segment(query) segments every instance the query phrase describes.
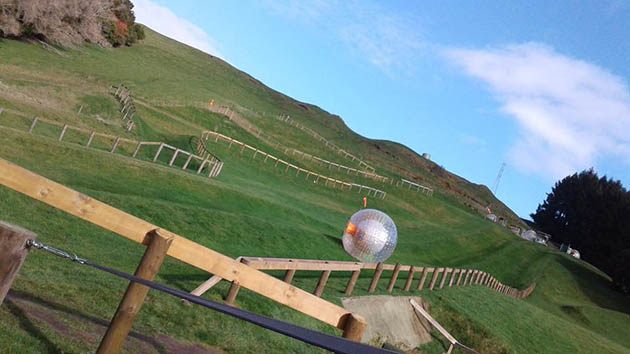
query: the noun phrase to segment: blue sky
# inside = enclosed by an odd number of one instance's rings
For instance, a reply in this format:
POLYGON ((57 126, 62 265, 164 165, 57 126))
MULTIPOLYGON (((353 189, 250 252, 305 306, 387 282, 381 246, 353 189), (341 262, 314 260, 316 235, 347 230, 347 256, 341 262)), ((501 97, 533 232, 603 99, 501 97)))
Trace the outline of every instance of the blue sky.
POLYGON ((133 0, 139 21, 166 35, 218 56, 277 90, 341 116, 352 129, 366 137, 400 142, 419 152, 429 152, 437 163, 474 182, 492 186, 502 162, 508 164, 496 195, 522 217, 532 213, 556 180, 574 172, 592 167, 630 187, 630 1, 535 2, 443 1, 427 2, 393 1, 371 2, 323 0, 303 1, 185 1, 133 0))

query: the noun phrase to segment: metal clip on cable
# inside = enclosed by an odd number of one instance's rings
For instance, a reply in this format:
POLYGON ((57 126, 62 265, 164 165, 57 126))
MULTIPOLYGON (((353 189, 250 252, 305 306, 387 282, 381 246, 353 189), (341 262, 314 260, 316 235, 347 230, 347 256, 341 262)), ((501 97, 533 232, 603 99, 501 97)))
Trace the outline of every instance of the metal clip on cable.
POLYGON ((75 254, 71 254, 62 250, 44 244, 36 240, 27 240, 26 247, 31 247, 43 250, 48 252, 59 257, 71 260, 71 261, 76 262, 80 264, 86 264, 86 260, 79 257, 75 254))

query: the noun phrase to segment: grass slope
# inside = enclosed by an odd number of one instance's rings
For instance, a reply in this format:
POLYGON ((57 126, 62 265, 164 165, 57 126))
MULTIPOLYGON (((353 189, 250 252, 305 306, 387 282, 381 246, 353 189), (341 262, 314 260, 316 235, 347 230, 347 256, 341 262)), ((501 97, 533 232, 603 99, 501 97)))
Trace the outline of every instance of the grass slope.
MULTIPOLYGON (((221 116, 192 107, 157 107, 138 105, 138 130, 126 134, 121 127, 116 103, 107 91, 108 85, 125 82, 137 96, 151 100, 206 101, 210 98, 271 114, 288 113, 354 154, 365 156, 380 171, 395 176, 404 167, 437 183, 434 175, 421 166, 410 165, 367 146, 372 144, 344 128, 343 122, 308 104, 308 110, 221 61, 148 31, 146 42, 135 47, 112 50, 88 47, 65 52, 63 57, 36 46, 10 40, 0 41, 0 106, 6 108, 0 119, 0 156, 135 215, 234 257, 241 255, 350 260, 340 245, 340 232, 348 216, 359 207, 362 195, 330 189, 293 177, 220 144, 211 145, 226 164, 221 176, 212 180, 165 166, 165 161, 155 164, 55 140, 58 130, 42 125, 34 135, 24 133, 33 115, 142 140, 161 140, 186 149, 189 136, 211 128, 284 158, 283 153, 221 116)), ((506 284, 522 288, 536 281, 538 288, 528 300, 518 301, 478 287, 450 289, 432 293, 422 292, 430 300, 434 314, 461 340, 486 352, 606 353, 630 351, 630 306, 627 299, 610 290, 610 280, 584 263, 517 238, 499 226, 489 223, 450 194, 438 193, 431 198, 361 180, 389 192, 385 200, 370 200, 370 205, 391 214, 399 229, 399 245, 390 262, 478 268, 491 273, 506 284)), ((0 352, 83 352, 94 349, 100 335, 73 337, 71 332, 91 333, 93 319, 109 320, 125 288, 124 282, 37 252, 32 252, 15 284, 10 305, 0 307, 0 352), (58 309, 55 322, 30 315, 26 300, 58 309)), ((183 305, 161 294, 152 293, 135 326, 136 331, 154 337, 164 335, 233 352, 310 352, 316 349, 218 314, 183 305)), ((132 273, 142 253, 142 247, 6 189, 0 187, 0 218, 35 231, 42 241, 64 248, 95 261, 132 273)), ((315 140, 270 117, 252 114, 246 117, 270 135, 284 139, 286 144, 331 160, 339 159, 338 155, 317 145, 315 140)), ((330 333, 336 330, 243 289, 237 298, 240 307, 330 333)), ((169 258, 158 276, 159 282, 190 291, 209 276, 169 258)), ((348 274, 333 274, 323 297, 339 304, 348 274)), ((314 289, 319 273, 297 273, 294 284, 305 289, 314 289)), ((294 163, 343 179, 352 178, 297 159, 294 163)), ((206 296, 219 301, 228 284, 220 284, 206 296)), ((371 276, 367 273, 360 278, 357 295, 364 294, 371 276)), ((437 341, 422 349, 430 353, 443 350, 437 341)), ((478 187, 461 184, 472 191, 478 187)))

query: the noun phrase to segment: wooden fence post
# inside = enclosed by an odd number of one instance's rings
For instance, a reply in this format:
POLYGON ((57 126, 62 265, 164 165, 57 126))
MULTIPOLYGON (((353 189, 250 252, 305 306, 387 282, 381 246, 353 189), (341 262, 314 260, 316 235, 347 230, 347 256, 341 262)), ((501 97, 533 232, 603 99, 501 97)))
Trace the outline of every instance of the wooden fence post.
MULTIPOLYGON (((442 289, 444 286, 446 282, 446 280, 450 272, 451 274, 452 270, 451 268, 445 268, 443 272, 443 276, 442 277, 439 288, 442 289)), ((452 274, 451 277, 452 279, 452 274)))
POLYGON ((315 291, 314 294, 319 297, 322 295, 329 277, 331 273, 331 270, 325 270, 327 271, 323 271, 321 276, 319 280, 315 291))
POLYGON ((401 264, 399 263, 398 262, 395 266, 390 282, 388 286, 387 290, 390 294, 392 292, 398 277, 400 270, 401 264))
POLYGON ((454 282, 454 281, 460 270, 461 269, 453 269, 452 273, 448 286, 451 287, 453 286, 454 282))
POLYGON ((362 317, 352 313, 346 315, 345 323, 343 327, 343 332, 342 337, 356 342, 360 342, 368 325, 366 320, 362 317))
POLYGON ((289 284, 293 283, 292 282, 292 280, 296 271, 295 269, 290 269, 285 272, 284 282, 285 282, 289 284))
POLYGON ((350 296, 351 295, 353 290, 360 275, 361 270, 360 269, 358 270, 353 271, 352 275, 346 287, 345 294, 346 296, 350 296))
POLYGON ((28 253, 28 249, 26 246, 27 240, 36 240, 36 235, 30 231, 21 228, 4 222, 0 221, 0 305, 1 305, 11 286, 16 276, 28 253))
POLYGON ((404 291, 409 291, 413 282, 414 274, 416 270, 414 266, 411 266, 408 275, 408 277, 404 286, 404 291))
POLYGON ((444 272, 444 268, 438 268, 434 270, 433 276, 430 285, 430 290, 432 291, 434 288, 440 273, 444 272))
POLYGON ((232 306, 234 305, 235 301, 236 298, 240 289, 240 285, 238 281, 232 281, 232 283, 229 290, 225 300, 226 303, 232 306))
POLYGON ((68 126, 67 124, 64 124, 62 130, 58 139, 58 141, 62 141, 65 134, 67 130, 68 126))
POLYGON ((91 144, 95 135, 95 133, 96 132, 92 131, 89 136, 88 139, 87 144, 86 142, 86 147, 89 147, 91 144))
MULTIPOLYGON (((148 287, 133 282, 130 283, 102 340, 97 350, 97 354, 112 353, 116 353, 120 352, 127 336, 132 327, 133 323, 143 304, 149 289, 148 287)), ((160 268, 171 244, 173 238, 167 238, 159 234, 159 229, 150 231, 147 235, 148 241, 147 248, 135 273, 135 276, 149 280, 153 280, 160 268)))
POLYGON ((435 271, 435 268, 430 268, 424 267, 422 272, 422 276, 420 280, 418 285, 417 290, 423 290, 425 281, 427 277, 429 272, 431 272, 435 271))
POLYGON ((383 271, 383 263, 381 262, 379 263, 378 263, 375 271, 374 276, 368 290, 369 294, 370 293, 374 292, 376 288, 383 271))

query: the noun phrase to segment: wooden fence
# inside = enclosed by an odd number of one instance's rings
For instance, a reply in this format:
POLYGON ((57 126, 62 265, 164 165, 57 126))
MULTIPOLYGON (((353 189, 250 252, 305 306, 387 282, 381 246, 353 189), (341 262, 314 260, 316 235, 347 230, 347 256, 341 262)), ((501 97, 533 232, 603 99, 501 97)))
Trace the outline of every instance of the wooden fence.
POLYGON ((58 141, 62 142, 70 131, 78 132, 85 135, 85 142, 83 146, 88 147, 92 147, 93 143, 97 137, 105 138, 111 142, 111 146, 107 150, 111 153, 115 153, 120 150, 123 144, 131 145, 134 150, 132 157, 139 159, 138 154, 143 147, 157 146, 157 150, 152 159, 152 162, 156 162, 161 155, 168 151, 173 152, 167 166, 173 167, 179 156, 188 156, 180 169, 201 174, 204 170, 208 171, 208 177, 211 178, 218 176, 223 167, 223 162, 212 156, 202 157, 197 155, 162 142, 156 142, 138 141, 114 135, 97 132, 93 130, 76 127, 71 125, 65 124, 39 117, 34 117, 27 132, 33 134, 37 125, 42 122, 60 128, 60 132, 57 138, 58 141), (192 170, 189 168, 192 161, 197 161, 200 165, 192 170))
POLYGON ((421 192, 430 196, 434 195, 433 194, 433 189, 429 187, 424 186, 408 180, 404 179, 401 178, 401 181, 397 182, 396 186, 401 187, 403 187, 407 186, 407 188, 411 190, 412 189, 418 192, 421 192))
POLYGON ((377 197, 384 199, 388 193, 381 190, 367 186, 343 181, 319 174, 315 172, 300 167, 260 150, 252 146, 217 132, 211 131, 206 131, 201 135, 202 140, 208 141, 212 137, 216 143, 221 142, 228 144, 228 149, 234 145, 239 149, 241 154, 247 149, 252 152, 251 159, 256 159, 259 155, 265 164, 269 159, 276 167, 280 165, 284 166, 284 172, 288 173, 290 169, 294 169, 296 178, 301 173, 304 175, 306 180, 312 179, 316 183, 323 180, 325 186, 335 188, 339 187, 342 190, 352 191, 353 190, 360 192, 366 191, 367 195, 377 197))
POLYGON ((288 115, 279 115, 275 118, 297 128, 305 132, 316 139, 324 144, 324 146, 333 150, 345 158, 350 160, 355 161, 362 167, 368 171, 374 173, 375 171, 374 167, 370 166, 366 162, 334 144, 316 132, 312 129, 305 126, 299 123, 294 120, 288 115))
MULTIPOLYGON (((405 291, 410 291, 427 289, 431 291, 446 287, 476 285, 482 285, 509 296, 521 299, 529 296, 535 287, 535 283, 522 291, 505 285, 488 273, 479 270, 442 267, 433 267, 396 264, 351 262, 347 261, 331 261, 300 259, 248 257, 240 257, 236 260, 257 270, 274 271, 285 271, 284 282, 291 284, 296 271, 322 271, 320 278, 313 294, 319 297, 323 294, 327 282, 332 272, 352 272, 344 291, 346 296, 352 295, 362 270, 375 270, 367 290, 370 294, 375 291, 384 272, 392 272, 386 289, 390 294, 395 287, 397 281, 405 272, 407 277, 401 289, 405 291), (418 282, 414 285, 414 278, 417 274, 418 282)), ((213 277, 191 292, 196 295, 201 295, 219 282, 221 278, 213 277)), ((227 296, 228 302, 234 303, 239 289, 239 284, 233 282, 227 296)))
POLYGON ((133 118, 136 112, 136 109, 133 100, 131 96, 131 91, 127 87, 122 84, 115 86, 111 86, 110 90, 115 90, 113 94, 119 102, 121 107, 120 112, 122 116, 122 119, 125 123, 125 127, 127 131, 131 131, 135 125, 133 118))
POLYGON ((118 209, 27 170, 0 158, 0 184, 11 189, 96 225, 137 243, 149 245, 153 235, 157 234, 170 242, 166 254, 188 264, 266 297, 344 331, 344 337, 357 341, 361 339, 366 324, 363 319, 338 306, 284 282, 215 251, 118 209))
MULTIPOLYGON (((275 118, 305 131, 320 141, 327 147, 332 148, 346 158, 357 161, 359 165, 365 167, 367 171, 360 170, 337 163, 306 153, 294 148, 290 148, 280 143, 274 138, 261 130, 228 106, 216 104, 211 100, 207 103, 195 101, 184 101, 178 102, 168 101, 159 101, 143 98, 146 101, 155 106, 180 107, 191 106, 209 110, 223 115, 253 135, 262 140, 266 143, 288 155, 299 156, 306 159, 310 159, 326 166, 330 169, 344 170, 348 174, 353 174, 368 178, 402 188, 406 187, 422 193, 428 196, 433 196, 434 189, 403 179, 397 182, 392 178, 377 174, 373 168, 360 159, 331 143, 313 130, 298 123, 286 115, 281 115, 275 116, 275 118)), ((262 113, 247 109, 255 114, 266 115, 263 111, 262 113)))
POLYGON ((449 341, 450 345, 446 353, 444 354, 451 354, 453 350, 457 348, 464 352, 472 354, 480 354, 473 349, 466 346, 461 343, 456 339, 443 327, 419 304, 413 299, 410 299, 410 302, 416 313, 420 318, 420 316, 425 319, 439 332, 449 341))

